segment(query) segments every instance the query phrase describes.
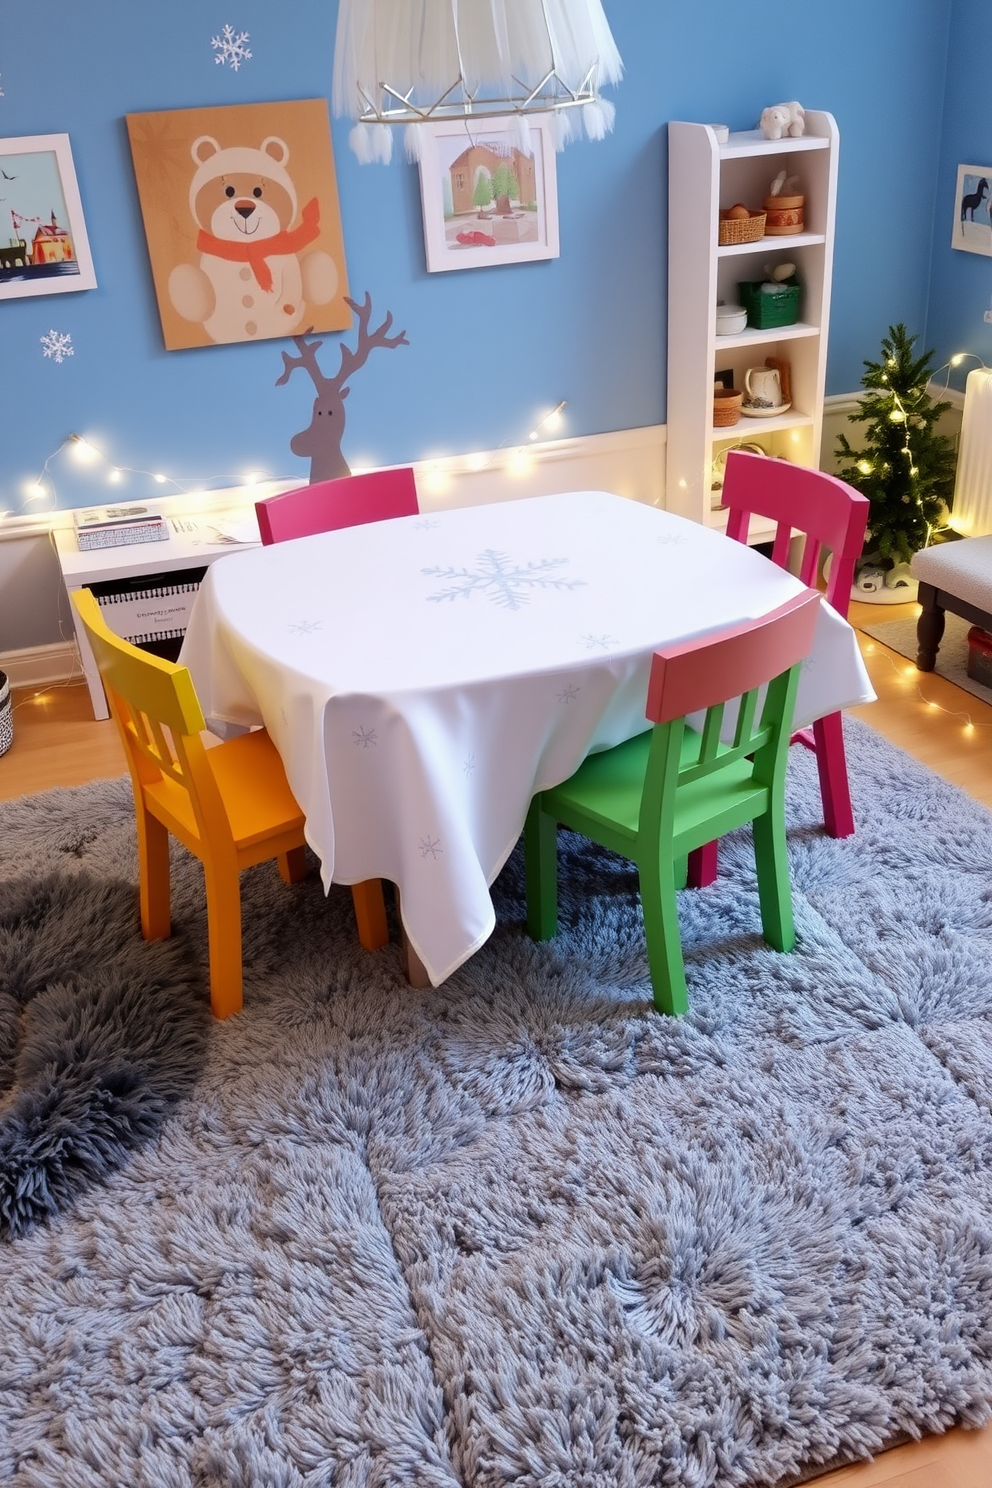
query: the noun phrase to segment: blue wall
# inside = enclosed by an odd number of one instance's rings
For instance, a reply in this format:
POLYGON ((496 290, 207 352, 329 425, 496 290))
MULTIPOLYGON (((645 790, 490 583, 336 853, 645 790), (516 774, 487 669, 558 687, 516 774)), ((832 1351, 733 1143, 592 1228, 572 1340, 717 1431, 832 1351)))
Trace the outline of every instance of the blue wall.
MULTIPOLYGON (((974 353, 992 366, 992 325, 984 320, 985 311, 992 311, 992 258, 951 247, 958 165, 962 164, 992 166, 992 81, 992 7, 987 0, 954 0, 948 51, 947 82, 933 230, 933 261, 926 345, 936 349, 935 364, 943 363, 958 351, 974 353)), ((951 373, 951 386, 963 387, 967 372, 979 364, 972 356, 951 373)))
MULTIPOLYGON (((562 257, 535 264, 431 275, 425 272, 417 170, 406 163, 359 167, 347 146, 347 123, 335 122, 334 141, 351 293, 371 292, 375 311, 390 309, 410 348, 375 353, 352 383, 344 450, 351 463, 393 463, 522 441, 538 413, 567 398, 565 435, 657 424, 665 420, 666 120, 723 120, 736 129, 754 127, 762 105, 790 97, 836 114, 841 134, 839 212, 828 392, 852 390, 890 321, 924 326, 951 0, 800 0, 790 7, 760 2, 728 12, 688 0, 606 0, 606 10, 627 70, 615 96, 617 129, 605 142, 572 144, 557 161, 562 257)), ((121 465, 236 483, 249 468, 306 479, 307 463, 289 453, 289 439, 309 418, 311 391, 302 374, 277 389, 282 341, 167 352, 163 348, 124 123, 126 112, 330 95, 336 0, 294 0, 291 6, 244 0, 233 6, 209 0, 50 0, 42 7, 4 5, 0 15, 0 135, 69 133, 99 281, 96 291, 5 301, 0 308, 5 376, 0 408, 0 507, 21 507, 23 486, 71 430, 86 433, 121 465), (209 41, 227 22, 249 33, 252 58, 237 72, 216 65, 209 41), (71 334, 75 353, 60 364, 42 355, 40 337, 52 329, 71 334)), ((62 506, 157 491, 137 481, 108 491, 62 457, 53 462, 62 506)), ((988 0, 954 0, 958 11, 980 15, 988 0)), ((987 273, 992 264, 978 260, 959 270, 987 273)))

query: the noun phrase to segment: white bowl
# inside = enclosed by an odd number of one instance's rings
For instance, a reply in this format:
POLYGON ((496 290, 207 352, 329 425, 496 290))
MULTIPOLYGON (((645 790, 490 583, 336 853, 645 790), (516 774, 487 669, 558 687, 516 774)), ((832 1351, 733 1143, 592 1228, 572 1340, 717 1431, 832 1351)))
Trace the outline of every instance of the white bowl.
POLYGON ((747 325, 747 311, 744 307, 721 305, 716 309, 716 335, 726 335, 733 334, 743 331, 747 325))

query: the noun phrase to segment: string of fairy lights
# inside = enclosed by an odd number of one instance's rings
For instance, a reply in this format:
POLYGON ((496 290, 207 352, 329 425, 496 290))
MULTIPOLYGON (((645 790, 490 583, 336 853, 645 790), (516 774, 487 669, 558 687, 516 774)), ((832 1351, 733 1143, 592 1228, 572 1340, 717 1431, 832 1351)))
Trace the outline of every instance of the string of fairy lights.
MULTIPOLYGON (((104 465, 106 482, 112 486, 123 485, 130 477, 139 477, 169 489, 162 494, 204 497, 225 486, 253 486, 287 478, 263 469, 250 469, 237 474, 228 473, 205 476, 175 475, 159 470, 148 470, 116 462, 90 438, 72 431, 47 456, 38 475, 26 483, 20 512, 0 508, 0 521, 19 514, 34 504, 48 500, 47 510, 58 509, 58 491, 52 469, 53 462, 65 451, 69 451, 74 461, 83 466, 104 465)), ((472 473, 492 467, 504 452, 513 450, 509 462, 510 473, 521 474, 531 465, 529 445, 560 427, 567 400, 563 399, 535 422, 525 440, 514 446, 507 437, 493 450, 484 454, 450 457, 425 462, 427 485, 443 483, 454 467, 462 466, 472 473)), ((354 474, 362 467, 355 465, 354 474)))

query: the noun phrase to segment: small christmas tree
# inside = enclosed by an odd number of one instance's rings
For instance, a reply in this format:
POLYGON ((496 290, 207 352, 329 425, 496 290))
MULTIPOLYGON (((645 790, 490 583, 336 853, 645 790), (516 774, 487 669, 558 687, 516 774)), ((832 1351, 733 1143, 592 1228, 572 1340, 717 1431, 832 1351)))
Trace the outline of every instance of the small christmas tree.
POLYGON ((932 371, 932 350, 914 358, 913 348, 918 337, 909 335, 904 325, 891 326, 881 344, 882 356, 878 362, 865 361, 862 385, 866 390, 858 412, 849 415, 849 421, 867 425, 864 448, 856 451, 843 433, 839 438, 837 457, 849 461, 837 473, 871 501, 864 552, 891 563, 909 562, 913 553, 930 544, 933 532, 952 499, 956 456, 951 438, 935 433, 935 425, 951 403, 934 402, 927 390, 932 371))

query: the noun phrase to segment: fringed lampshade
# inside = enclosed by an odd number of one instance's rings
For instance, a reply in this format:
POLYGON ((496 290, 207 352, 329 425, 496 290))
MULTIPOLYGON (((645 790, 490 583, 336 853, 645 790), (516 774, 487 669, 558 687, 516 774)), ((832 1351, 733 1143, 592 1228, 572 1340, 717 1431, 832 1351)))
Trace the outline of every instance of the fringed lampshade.
POLYGON ((600 0, 340 0, 334 63, 333 102, 335 114, 357 120, 349 140, 359 160, 388 162, 392 153, 392 126, 407 125, 407 153, 414 159, 419 155, 418 125, 430 121, 515 116, 525 137, 527 115, 548 114, 558 150, 583 127, 589 138, 601 139, 613 126, 614 105, 600 96, 601 85, 619 82, 623 67, 600 0))

